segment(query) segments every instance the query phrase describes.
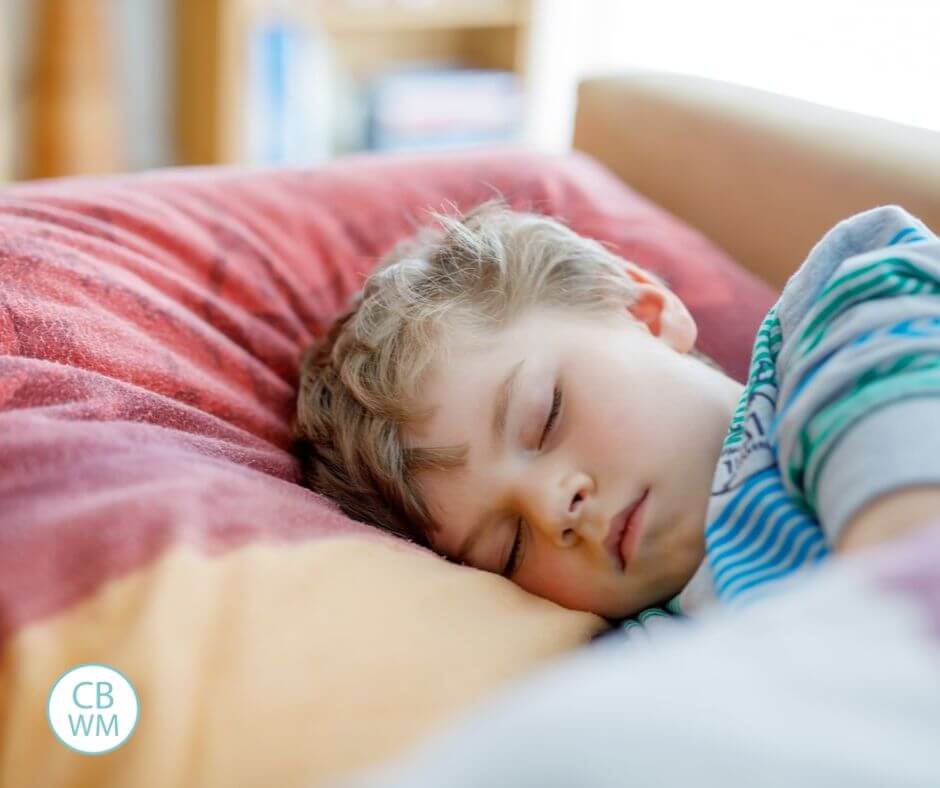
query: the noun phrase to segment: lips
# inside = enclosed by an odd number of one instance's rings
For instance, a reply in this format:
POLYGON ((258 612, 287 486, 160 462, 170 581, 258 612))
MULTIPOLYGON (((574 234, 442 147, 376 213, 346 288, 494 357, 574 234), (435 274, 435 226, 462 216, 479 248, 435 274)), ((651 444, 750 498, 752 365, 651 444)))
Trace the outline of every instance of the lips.
POLYGON ((624 571, 636 540, 636 533, 638 525, 636 514, 648 495, 650 489, 646 489, 643 494, 615 516, 612 520, 605 541, 605 545, 612 555, 622 571, 624 571))

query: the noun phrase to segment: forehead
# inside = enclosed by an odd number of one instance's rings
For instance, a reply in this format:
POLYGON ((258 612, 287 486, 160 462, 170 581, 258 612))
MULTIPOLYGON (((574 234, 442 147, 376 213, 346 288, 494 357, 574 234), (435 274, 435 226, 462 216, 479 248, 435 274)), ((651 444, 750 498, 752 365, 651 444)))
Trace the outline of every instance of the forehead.
POLYGON ((482 343, 451 343, 428 371, 421 381, 419 390, 422 405, 430 408, 430 415, 422 422, 409 425, 406 430, 407 445, 414 447, 434 447, 458 445, 478 438, 480 431, 467 429, 471 425, 484 425, 488 428, 492 393, 510 365, 512 356, 511 343, 495 340, 482 343))
POLYGON ((518 380, 520 388, 568 347, 575 347, 580 358, 589 358, 592 347, 599 347, 606 338, 597 332, 609 330, 597 316, 584 316, 547 308, 532 309, 505 327, 496 330, 476 332, 464 329, 452 331, 442 342, 442 348, 424 375, 419 387, 422 404, 432 411, 426 421, 407 426, 405 439, 410 446, 451 446, 467 442, 476 443, 489 436, 495 389, 517 363, 524 362, 518 380))
POLYGON ((420 383, 421 404, 431 408, 430 416, 423 423, 408 425, 404 440, 410 447, 438 447, 467 445, 468 452, 465 466, 455 469, 422 471, 418 479, 421 495, 439 529, 434 536, 437 549, 452 553, 459 544, 460 536, 486 504, 486 482, 487 458, 490 447, 493 402, 496 388, 515 364, 525 359, 519 378, 521 383, 535 358, 535 348, 528 347, 523 338, 526 333, 524 326, 514 324, 510 327, 483 334, 454 336, 420 383))

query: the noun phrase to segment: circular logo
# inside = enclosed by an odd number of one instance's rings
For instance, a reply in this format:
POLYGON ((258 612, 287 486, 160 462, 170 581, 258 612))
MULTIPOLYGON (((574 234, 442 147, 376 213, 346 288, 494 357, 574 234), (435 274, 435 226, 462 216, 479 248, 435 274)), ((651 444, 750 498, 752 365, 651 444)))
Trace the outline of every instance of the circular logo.
POLYGON ((122 673, 107 665, 92 663, 74 667, 67 671, 53 684, 48 698, 47 715, 51 729, 61 742, 77 752, 96 755, 109 752, 119 747, 130 737, 136 726, 139 714, 139 700, 131 683, 122 673))

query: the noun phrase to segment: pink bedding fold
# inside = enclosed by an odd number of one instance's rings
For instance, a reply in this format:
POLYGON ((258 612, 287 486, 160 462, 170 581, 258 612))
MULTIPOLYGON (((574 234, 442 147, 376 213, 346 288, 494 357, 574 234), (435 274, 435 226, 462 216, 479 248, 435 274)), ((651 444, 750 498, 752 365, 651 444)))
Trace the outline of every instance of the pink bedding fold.
POLYGON ((297 485, 297 466, 289 451, 289 422, 293 408, 298 358, 313 336, 323 331, 383 252, 426 220, 425 208, 469 207, 500 192, 516 207, 554 214, 666 278, 699 321, 701 348, 738 377, 745 371, 753 333, 774 294, 696 232, 680 223, 583 156, 551 157, 513 151, 391 158, 358 157, 316 170, 181 169, 131 176, 63 180, 21 185, 0 191, 0 643, 25 625, 60 611, 93 593, 102 584, 156 559, 171 544, 184 542, 213 553, 255 541, 301 542, 341 534, 386 538, 341 515, 332 504, 297 485))

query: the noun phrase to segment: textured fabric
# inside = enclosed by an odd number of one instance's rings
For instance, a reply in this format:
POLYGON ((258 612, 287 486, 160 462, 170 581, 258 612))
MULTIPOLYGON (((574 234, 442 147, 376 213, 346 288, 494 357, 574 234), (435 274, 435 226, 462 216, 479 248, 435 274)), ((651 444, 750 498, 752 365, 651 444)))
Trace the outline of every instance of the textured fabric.
POLYGON ((2 287, 0 294, 0 441, 4 520, 12 524, 0 534, 0 640, 23 623, 78 598, 106 579, 147 561, 174 539, 189 539, 208 549, 222 549, 256 539, 295 539, 317 534, 371 534, 337 515, 331 506, 296 487, 297 465, 287 450, 298 357, 313 335, 322 332, 384 251, 424 220, 423 210, 452 201, 464 209, 500 191, 517 206, 557 215, 670 281, 701 323, 702 349, 739 374, 743 367, 742 339, 772 295, 705 241, 583 158, 557 159, 516 154, 387 160, 364 158, 320 171, 248 172, 197 170, 129 178, 61 181, 9 189, 0 196, 2 287), (181 516, 198 505, 212 508, 200 526, 181 516), (727 319, 729 305, 738 301, 754 306, 727 319), (79 544, 87 555, 81 563, 64 559, 79 544))
POLYGON ((434 554, 344 517, 332 503, 302 488, 288 442, 299 358, 312 337, 324 331, 384 251, 426 221, 425 209, 468 208, 500 192, 516 207, 551 213, 668 279, 699 321, 702 350, 743 378, 750 337, 774 295, 703 238, 636 194, 584 156, 548 157, 513 150, 415 157, 358 157, 319 169, 194 169, 23 184, 0 191, 0 785, 231 785, 243 774, 277 785, 302 784, 394 752, 500 681, 590 638, 605 622, 535 598, 503 578, 450 564, 434 554), (55 743, 42 714, 53 679, 78 661, 104 662, 123 670, 142 694, 141 726, 128 744, 104 758, 83 758, 55 743))
POLYGON ((723 446, 713 486, 706 529, 706 558, 719 600, 746 601, 769 592, 776 582, 825 558, 852 515, 877 496, 918 483, 940 483, 940 322, 940 241, 921 222, 896 206, 870 210, 841 222, 820 241, 787 286, 759 329, 748 381, 723 446), (839 470, 827 478, 838 486, 820 497, 820 474, 830 462, 839 470), (837 450, 840 442, 854 436, 850 452, 837 450), (920 434, 910 443, 914 426, 920 434), (918 417, 926 409, 926 421, 918 417))

